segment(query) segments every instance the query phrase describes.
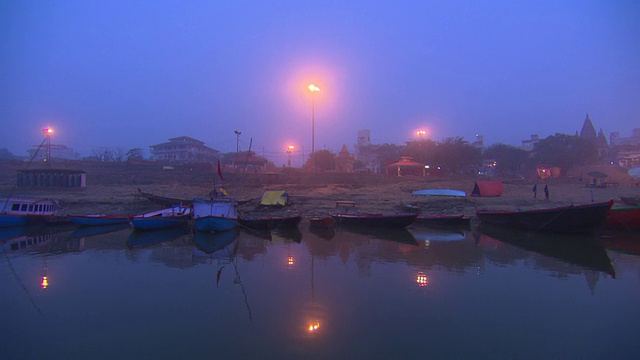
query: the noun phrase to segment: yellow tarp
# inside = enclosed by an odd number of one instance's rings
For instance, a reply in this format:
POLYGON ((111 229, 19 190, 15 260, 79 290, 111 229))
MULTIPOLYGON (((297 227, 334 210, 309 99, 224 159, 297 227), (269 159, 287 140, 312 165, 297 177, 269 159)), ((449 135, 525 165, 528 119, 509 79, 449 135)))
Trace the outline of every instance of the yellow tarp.
POLYGON ((284 191, 267 191, 263 194, 260 205, 273 206, 280 205, 282 206, 287 205, 288 199, 288 194, 284 191))

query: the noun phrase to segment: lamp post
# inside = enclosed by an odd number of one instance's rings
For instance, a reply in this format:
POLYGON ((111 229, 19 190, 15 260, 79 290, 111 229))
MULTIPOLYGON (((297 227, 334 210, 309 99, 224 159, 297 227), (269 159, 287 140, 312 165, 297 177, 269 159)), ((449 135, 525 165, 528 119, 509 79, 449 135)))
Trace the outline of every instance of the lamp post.
POLYGON ((288 167, 291 167, 291 155, 294 148, 294 146, 293 145, 289 145, 287 149, 288 157, 288 167))
POLYGON ((46 128, 42 130, 45 135, 47 140, 47 153, 46 158, 47 166, 51 168, 51 141, 50 143, 51 136, 52 132, 53 134, 53 129, 49 128, 46 128))
POLYGON ((420 130, 416 131, 416 133, 418 136, 420 140, 422 140, 424 135, 426 134, 426 131, 424 130, 420 130))
POLYGON ((321 91, 319 87, 311 83, 308 87, 309 91, 311 91, 312 97, 312 147, 310 156, 311 162, 311 167, 312 169, 316 168, 314 166, 313 155, 315 151, 315 92, 321 91))
POLYGON ((239 136, 241 135, 241 131, 235 130, 234 131, 234 132, 237 138, 236 141, 236 156, 233 163, 234 169, 236 166, 236 162, 239 156, 239 136))

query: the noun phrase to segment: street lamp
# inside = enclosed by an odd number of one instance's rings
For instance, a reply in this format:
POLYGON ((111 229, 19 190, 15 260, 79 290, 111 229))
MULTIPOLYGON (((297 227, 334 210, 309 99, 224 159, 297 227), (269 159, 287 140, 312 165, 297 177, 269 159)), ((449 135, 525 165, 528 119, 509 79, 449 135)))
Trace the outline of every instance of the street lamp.
POLYGON ((308 87, 309 91, 311 91, 312 95, 312 143, 311 156, 310 154, 311 160, 311 168, 314 169, 314 165, 313 156, 315 149, 315 92, 321 91, 320 90, 320 88, 314 84, 310 84, 308 87))
POLYGON ((416 133, 420 139, 421 141, 423 137, 426 133, 426 131, 425 130, 420 130, 416 131, 416 133))
POLYGON ((288 157, 288 167, 291 167, 291 155, 294 148, 294 146, 293 145, 289 145, 287 149, 288 157))
POLYGON ((239 154, 239 136, 241 135, 241 131, 235 130, 234 131, 234 132, 237 138, 236 143, 236 156, 233 163, 235 169, 237 158, 238 160, 239 154))
POLYGON ((50 138, 51 140, 51 134, 53 133, 53 129, 50 128, 46 128, 42 130, 46 137, 47 141, 47 150, 46 161, 49 168, 51 165, 51 143, 50 138))

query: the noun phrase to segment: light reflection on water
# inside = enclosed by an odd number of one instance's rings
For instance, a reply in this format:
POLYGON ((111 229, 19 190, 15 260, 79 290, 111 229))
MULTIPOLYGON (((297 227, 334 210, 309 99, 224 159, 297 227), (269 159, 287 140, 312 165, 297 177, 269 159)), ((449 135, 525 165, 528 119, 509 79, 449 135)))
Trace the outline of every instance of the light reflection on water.
POLYGON ((489 358, 627 358, 640 356, 640 347, 635 340, 640 312, 640 256, 633 254, 637 234, 603 237, 596 242, 496 230, 438 229, 415 226, 403 231, 338 229, 312 232, 302 224, 297 232, 258 232, 238 231, 222 234, 195 234, 174 230, 137 235, 127 228, 105 228, 82 232, 79 228, 1 229, 3 259, 0 268, 5 334, 1 358, 137 357, 179 358, 422 358, 426 357, 489 358), (602 244, 617 246, 616 250, 605 250, 602 244))

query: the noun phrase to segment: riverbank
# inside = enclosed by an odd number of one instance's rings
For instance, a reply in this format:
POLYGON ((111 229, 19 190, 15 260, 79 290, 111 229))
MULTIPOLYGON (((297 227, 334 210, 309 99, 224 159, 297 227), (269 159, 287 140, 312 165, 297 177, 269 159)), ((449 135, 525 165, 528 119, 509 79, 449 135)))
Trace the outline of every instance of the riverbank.
MULTIPOLYGON (((336 201, 353 201, 356 207, 348 211, 380 213, 391 213, 406 210, 408 204, 426 214, 463 214, 470 216, 480 209, 529 209, 614 200, 618 202, 620 196, 640 196, 640 189, 630 183, 622 183, 615 187, 591 188, 578 177, 564 177, 543 182, 518 178, 497 178, 504 183, 504 193, 498 197, 415 197, 410 193, 415 190, 428 189, 455 189, 471 193, 476 180, 486 180, 486 178, 444 177, 402 177, 368 174, 304 173, 293 170, 281 174, 225 173, 222 181, 210 167, 184 167, 165 172, 158 166, 134 166, 123 164, 84 164, 81 170, 86 172, 87 184, 82 188, 15 188, 15 173, 23 164, 4 165, 0 174, 0 193, 45 196, 59 199, 62 207, 61 214, 90 214, 99 213, 134 214, 158 209, 159 206, 136 196, 138 189, 161 196, 188 199, 209 194, 216 181, 216 186, 222 186, 234 197, 244 203, 240 207, 240 213, 288 213, 306 216, 325 214, 330 211, 336 211, 336 201), (290 199, 290 205, 280 208, 270 208, 259 206, 261 195, 268 190, 286 190, 290 199), (544 185, 549 186, 549 199, 545 198, 543 191, 544 185), (532 188, 537 182, 538 196, 534 200, 532 188)), ((78 163, 64 164, 69 169, 78 163)))

